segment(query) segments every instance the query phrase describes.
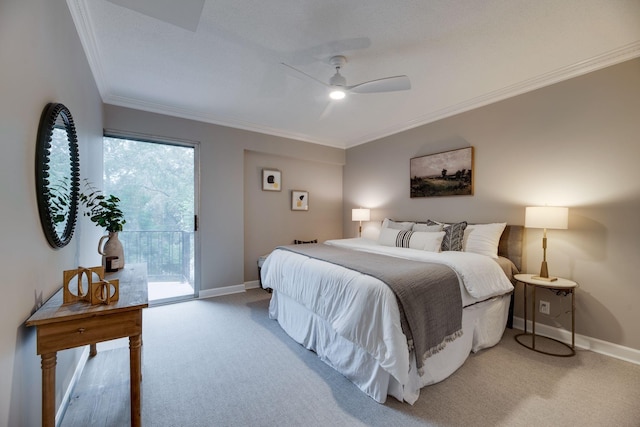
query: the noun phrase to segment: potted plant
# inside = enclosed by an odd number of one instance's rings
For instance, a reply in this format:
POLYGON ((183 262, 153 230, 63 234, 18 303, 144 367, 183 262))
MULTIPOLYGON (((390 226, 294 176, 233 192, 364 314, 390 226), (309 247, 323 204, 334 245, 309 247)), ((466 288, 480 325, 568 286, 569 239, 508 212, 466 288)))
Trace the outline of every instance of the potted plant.
MULTIPOLYGON (((99 239, 98 251, 103 257, 103 265, 110 272, 124 267, 124 253, 122 245, 118 238, 118 234, 126 223, 123 212, 119 207, 120 199, 113 195, 105 196, 102 191, 93 186, 89 181, 85 180, 85 191, 79 193, 78 200, 84 216, 88 217, 97 226, 102 227, 109 233, 99 239), (105 239, 107 239, 106 243, 102 246, 105 239)), ((69 204, 65 181, 57 185, 51 190, 50 195, 52 201, 51 212, 54 223, 65 220, 63 213, 69 204)))
POLYGON ((85 208, 83 215, 87 217, 98 226, 103 227, 109 234, 101 237, 98 244, 98 251, 102 256, 102 264, 108 272, 115 271, 124 267, 124 252, 122 244, 118 238, 118 232, 122 231, 125 223, 124 215, 119 206, 120 199, 113 195, 106 196, 98 189, 86 182, 87 193, 81 192, 79 196, 79 202, 85 208))
POLYGON ((105 228, 106 232, 115 233, 123 230, 123 226, 126 222, 124 215, 119 206, 120 199, 113 195, 106 196, 99 190, 88 183, 84 186, 90 191, 88 194, 81 192, 79 196, 80 203, 85 209, 83 215, 89 217, 96 225, 105 228))

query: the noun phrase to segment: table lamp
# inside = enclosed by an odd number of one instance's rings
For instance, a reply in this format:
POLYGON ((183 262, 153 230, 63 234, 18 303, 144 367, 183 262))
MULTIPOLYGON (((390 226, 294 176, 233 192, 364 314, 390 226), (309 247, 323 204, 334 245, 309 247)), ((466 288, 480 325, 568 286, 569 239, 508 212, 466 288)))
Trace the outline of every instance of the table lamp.
POLYGON ((358 208, 356 209, 352 209, 352 221, 359 221, 359 237, 361 237, 362 227, 362 221, 369 221, 370 219, 370 209, 364 208, 358 208))
POLYGON ((544 228, 542 241, 543 253, 543 259, 539 276, 532 276, 533 279, 548 281, 555 281, 558 277, 550 277, 548 273, 548 268, 546 259, 547 239, 546 233, 547 229, 568 229, 568 208, 564 207, 551 207, 546 206, 542 207, 526 207, 525 216, 525 228, 544 228))

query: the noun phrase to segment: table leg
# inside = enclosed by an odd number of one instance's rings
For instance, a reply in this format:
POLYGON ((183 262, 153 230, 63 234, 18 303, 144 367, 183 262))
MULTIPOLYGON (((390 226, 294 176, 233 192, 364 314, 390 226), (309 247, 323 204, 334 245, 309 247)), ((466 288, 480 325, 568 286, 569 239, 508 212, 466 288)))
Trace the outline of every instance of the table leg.
POLYGON ((506 328, 513 329, 514 306, 515 302, 515 288, 514 290, 510 296, 510 301, 509 306, 507 323, 506 328))
POLYGON ((536 287, 537 286, 533 285, 532 298, 532 347, 535 351, 535 341, 536 335, 535 331, 536 321, 536 309, 535 305, 536 297, 536 287))
POLYGON ((57 354, 56 352, 41 354, 42 380, 42 427, 55 427, 55 377, 57 358, 57 354))
POLYGON ((93 357, 97 355, 97 344, 95 343, 91 344, 90 345, 90 350, 89 357, 93 357))
POLYGON ((576 350, 575 349, 575 290, 571 288, 571 292, 572 298, 571 296, 571 301, 572 309, 571 307, 572 319, 572 349, 576 350))
POLYGON ((528 286, 527 284, 523 282, 524 303, 524 332, 526 335, 527 331, 527 294, 528 286))
POLYGON ((140 386, 141 376, 141 335, 129 336, 130 346, 130 386, 131 408, 131 427, 141 427, 141 390, 140 386))

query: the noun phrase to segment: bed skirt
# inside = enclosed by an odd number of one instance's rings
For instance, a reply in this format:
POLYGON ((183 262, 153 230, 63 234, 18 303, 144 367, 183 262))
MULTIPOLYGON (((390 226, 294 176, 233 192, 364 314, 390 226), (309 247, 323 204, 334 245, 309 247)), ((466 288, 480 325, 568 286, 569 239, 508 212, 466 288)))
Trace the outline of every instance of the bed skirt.
POLYGON ((291 298, 274 290, 269 307, 269 317, 277 320, 285 332, 297 342, 316 353, 323 361, 346 377, 364 392, 379 403, 384 403, 388 395, 412 404, 418 399, 421 388, 441 381, 455 372, 464 362, 472 352, 493 346, 499 342, 503 334, 507 319, 510 300, 510 294, 496 297, 464 308, 462 320, 463 335, 446 346, 442 351, 430 357, 425 361, 423 374, 418 376, 415 358, 412 357, 408 384, 401 384, 379 365, 373 357, 359 346, 337 334, 327 322, 291 298))

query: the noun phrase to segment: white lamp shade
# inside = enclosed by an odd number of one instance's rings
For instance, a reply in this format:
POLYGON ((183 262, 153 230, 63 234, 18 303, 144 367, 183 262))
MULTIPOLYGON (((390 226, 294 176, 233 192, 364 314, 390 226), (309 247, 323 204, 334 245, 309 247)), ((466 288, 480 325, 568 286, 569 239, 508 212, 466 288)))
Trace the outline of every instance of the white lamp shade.
POLYGON ((362 208, 358 208, 360 209, 352 209, 352 221, 369 221, 370 219, 370 209, 362 208))
POLYGON ((530 228, 561 229, 568 229, 568 208, 564 207, 549 207, 545 206, 543 207, 526 207, 525 216, 525 227, 530 228))

